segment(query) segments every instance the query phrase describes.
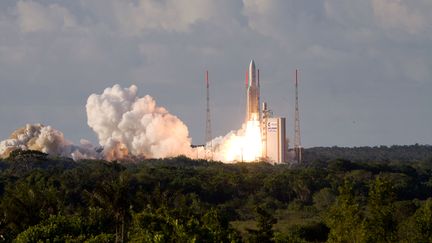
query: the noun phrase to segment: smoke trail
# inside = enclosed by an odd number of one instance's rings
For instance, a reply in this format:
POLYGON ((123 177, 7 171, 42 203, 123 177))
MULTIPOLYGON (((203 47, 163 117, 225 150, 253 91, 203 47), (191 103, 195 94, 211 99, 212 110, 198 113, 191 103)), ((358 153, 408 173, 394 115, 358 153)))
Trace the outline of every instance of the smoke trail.
POLYGON ((76 160, 87 158, 97 158, 98 156, 93 146, 88 141, 84 140, 81 141, 81 146, 76 146, 65 139, 63 133, 49 126, 45 126, 40 124, 27 124, 26 126, 18 129, 11 134, 10 138, 0 142, 0 157, 5 158, 9 156, 10 152, 17 149, 28 150, 37 150, 51 155, 55 155, 74 158, 72 159, 76 160))
POLYGON ((151 96, 147 95, 142 98, 137 97, 137 88, 134 84, 128 88, 121 88, 119 84, 110 88, 106 88, 102 94, 93 94, 88 98, 86 108, 88 120, 88 124, 96 133, 98 137, 100 145, 104 148, 103 153, 106 159, 119 159, 131 156, 158 158, 170 157, 180 155, 191 156, 193 153, 187 127, 182 121, 175 116, 170 114, 165 108, 157 106, 155 101, 151 96))

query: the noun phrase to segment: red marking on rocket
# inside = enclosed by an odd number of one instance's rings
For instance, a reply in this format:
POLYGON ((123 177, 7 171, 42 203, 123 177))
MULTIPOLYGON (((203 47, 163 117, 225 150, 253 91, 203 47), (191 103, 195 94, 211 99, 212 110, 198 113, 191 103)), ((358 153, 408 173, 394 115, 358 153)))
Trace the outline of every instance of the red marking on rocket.
POLYGON ((245 83, 246 89, 248 86, 249 79, 248 75, 248 71, 247 69, 245 76, 245 83))
POLYGON ((208 69, 206 72, 206 83, 207 87, 209 87, 209 83, 208 74, 208 69))

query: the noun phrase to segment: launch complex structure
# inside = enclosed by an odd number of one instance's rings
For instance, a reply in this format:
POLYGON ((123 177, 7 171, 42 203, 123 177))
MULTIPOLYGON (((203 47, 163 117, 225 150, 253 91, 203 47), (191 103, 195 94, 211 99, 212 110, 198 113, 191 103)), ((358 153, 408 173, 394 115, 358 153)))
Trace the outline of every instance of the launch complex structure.
POLYGON ((254 60, 251 60, 248 71, 246 74, 246 98, 247 102, 246 107, 246 122, 251 121, 259 121, 261 134, 262 150, 262 155, 260 159, 275 164, 288 162, 287 157, 288 142, 286 138, 286 119, 283 117, 274 117, 266 102, 262 102, 262 112, 260 108, 260 70, 256 68, 254 60))
MULTIPOLYGON (((262 102, 262 111, 260 108, 260 70, 256 68, 254 60, 251 60, 249 67, 246 73, 245 83, 246 87, 246 105, 245 124, 252 122, 259 124, 260 133, 261 137, 261 157, 255 159, 275 164, 293 162, 300 163, 302 151, 300 141, 300 125, 298 111, 298 70, 296 70, 296 78, 295 82, 296 94, 295 119, 295 135, 294 154, 290 156, 288 152, 288 140, 286 137, 286 117, 281 117, 273 116, 273 112, 269 109, 266 102, 262 102)), ((206 140, 207 147, 206 151, 212 151, 210 120, 209 93, 209 88, 208 71, 206 71, 207 104, 206 111, 206 140)), ((206 159, 212 159, 211 155, 206 154, 206 159)))

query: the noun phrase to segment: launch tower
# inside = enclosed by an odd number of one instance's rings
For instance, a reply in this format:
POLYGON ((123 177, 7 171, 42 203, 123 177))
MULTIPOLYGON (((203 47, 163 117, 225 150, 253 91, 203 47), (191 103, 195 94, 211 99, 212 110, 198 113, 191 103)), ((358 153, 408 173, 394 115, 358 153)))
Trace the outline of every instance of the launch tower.
POLYGON ((213 157, 212 144, 211 139, 212 141, 211 128, 210 108, 210 95, 209 88, 210 88, 208 71, 206 71, 206 127, 205 146, 205 152, 206 152, 205 156, 207 160, 211 159, 212 161, 213 157))
POLYGON ((300 125, 299 109, 298 94, 298 78, 299 74, 297 68, 295 71, 295 120, 295 129, 294 146, 295 160, 297 163, 301 163, 302 159, 302 149, 301 144, 300 125))

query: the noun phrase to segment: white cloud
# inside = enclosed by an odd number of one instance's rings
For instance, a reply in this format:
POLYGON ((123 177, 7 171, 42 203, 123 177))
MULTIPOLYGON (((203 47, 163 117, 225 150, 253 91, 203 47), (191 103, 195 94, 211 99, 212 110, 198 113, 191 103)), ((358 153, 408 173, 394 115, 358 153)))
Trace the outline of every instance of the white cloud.
POLYGON ((253 30, 261 34, 277 39, 285 39, 287 33, 291 32, 292 33, 296 30, 292 27, 294 27, 297 21, 293 4, 294 1, 290 0, 287 1, 283 0, 270 1, 262 0, 243 0, 244 8, 243 13, 247 18, 249 27, 253 30))
POLYGON ((208 20, 214 18, 218 18, 223 16, 227 17, 226 13, 230 13, 229 8, 235 5, 239 1, 226 0, 222 1, 202 0, 141 0, 133 1, 111 0, 90 0, 88 1, 82 1, 82 5, 87 7, 99 18, 105 19, 107 23, 123 31, 124 33, 135 36, 142 34, 142 32, 150 30, 184 32, 190 30, 191 26, 199 22, 208 20), (94 7, 104 5, 102 8, 94 7))
POLYGON ((370 1, 365 0, 359 1, 333 0, 324 0, 324 9, 326 16, 329 20, 334 21, 338 24, 352 28, 357 28, 362 27, 369 26, 373 25, 373 16, 372 9, 370 1))
POLYGON ((76 22, 74 16, 72 16, 68 10, 60 5, 56 4, 52 4, 45 6, 34 1, 18 1, 16 8, 20 27, 23 32, 51 31, 64 28, 72 27, 76 25, 76 22))
MULTIPOLYGON (((410 6, 408 1, 394 0, 371 0, 373 8, 373 11, 379 23, 383 28, 392 30, 393 29, 399 29, 411 34, 418 34, 425 30, 426 25, 430 25, 432 18, 427 18, 418 7, 423 5, 414 5, 410 6)), ((425 13, 429 16, 432 9, 432 5, 429 5, 429 9, 425 13)))

